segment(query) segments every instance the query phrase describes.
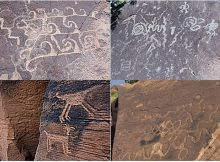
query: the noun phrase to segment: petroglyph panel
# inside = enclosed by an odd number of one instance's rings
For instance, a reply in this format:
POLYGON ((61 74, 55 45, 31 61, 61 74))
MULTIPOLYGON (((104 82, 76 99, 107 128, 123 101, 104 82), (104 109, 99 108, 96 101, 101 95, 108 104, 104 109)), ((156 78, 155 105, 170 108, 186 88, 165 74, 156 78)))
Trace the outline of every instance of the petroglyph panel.
POLYGON ((219 156, 212 150, 218 150, 219 142, 220 103, 219 99, 220 95, 220 81, 140 81, 130 88, 123 87, 119 88, 119 109, 116 126, 116 130, 113 147, 113 160, 197 160, 219 159, 219 156))
POLYGON ((109 79, 110 75, 110 43, 109 45, 110 40, 109 3, 105 1, 64 1, 60 2, 52 1, 1 1, 0 4, 0 76, 1 80, 22 79, 105 79, 109 79))
POLYGON ((110 97, 109 99, 110 92, 109 81, 51 81, 48 86, 44 102, 44 109, 41 116, 41 120, 40 133, 41 131, 40 139, 35 160, 110 160, 110 97))
POLYGON ((111 40, 112 44, 112 79, 168 79, 174 79, 179 80, 183 79, 187 80, 202 79, 220 79, 220 49, 220 5, 219 1, 138 1, 135 3, 127 3, 120 9, 120 13, 112 24, 112 36, 111 40))

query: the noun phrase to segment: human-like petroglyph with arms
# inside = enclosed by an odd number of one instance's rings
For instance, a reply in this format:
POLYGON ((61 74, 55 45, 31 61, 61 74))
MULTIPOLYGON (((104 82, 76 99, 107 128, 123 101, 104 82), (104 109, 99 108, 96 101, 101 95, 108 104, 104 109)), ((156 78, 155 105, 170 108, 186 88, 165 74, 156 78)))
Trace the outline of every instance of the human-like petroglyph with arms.
POLYGON ((108 2, 102 1, 64 1, 60 2, 52 1, 0 1, 0 55, 2 59, 0 61, 0 79, 7 79, 77 79, 109 79, 109 65, 110 51, 109 39, 110 33, 108 17, 109 17, 109 9, 108 2))
POLYGON ((220 61, 219 57, 220 53, 219 49, 220 47, 220 13, 219 15, 220 5, 219 1, 138 1, 135 3, 127 3, 121 8, 116 21, 112 22, 112 35, 111 39, 112 49, 112 79, 175 79, 179 80, 184 79, 188 80, 195 79, 219 79, 220 61))

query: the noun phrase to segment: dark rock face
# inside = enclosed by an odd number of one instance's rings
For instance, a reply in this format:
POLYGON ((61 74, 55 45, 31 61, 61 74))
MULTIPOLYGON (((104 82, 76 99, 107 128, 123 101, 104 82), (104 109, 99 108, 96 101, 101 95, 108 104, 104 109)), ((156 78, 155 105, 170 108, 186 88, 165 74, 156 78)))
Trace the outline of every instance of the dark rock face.
POLYGON ((39 1, 41 2, 33 1, 28 2, 20 1, 1 1, 0 4, 0 60, 0 79, 6 80, 9 79, 65 79, 109 79, 110 55, 110 34, 109 15, 110 11, 108 2, 104 1, 64 1, 60 2, 50 1, 39 1))
POLYGON ((121 13, 118 17, 118 22, 113 24, 117 24, 112 33, 112 79, 167 79, 183 79, 187 80, 196 79, 220 79, 220 62, 219 58, 220 54, 220 5, 219 1, 145 1, 140 1, 132 5, 128 3, 121 8, 121 13))
POLYGON ((41 118, 40 134, 40 141, 36 155, 35 160, 110 160, 110 95, 109 81, 51 81, 48 87, 45 97, 43 110, 41 118))
POLYGON ((126 88, 126 87, 119 89, 119 110, 117 118, 116 131, 113 148, 113 160, 195 160, 220 159, 211 148, 219 151, 218 146, 219 139, 220 106, 219 98, 220 96, 220 81, 140 81, 132 86, 134 87, 126 88), (209 148, 206 150, 202 149, 204 148, 209 148), (214 143, 209 141, 215 141, 214 143))

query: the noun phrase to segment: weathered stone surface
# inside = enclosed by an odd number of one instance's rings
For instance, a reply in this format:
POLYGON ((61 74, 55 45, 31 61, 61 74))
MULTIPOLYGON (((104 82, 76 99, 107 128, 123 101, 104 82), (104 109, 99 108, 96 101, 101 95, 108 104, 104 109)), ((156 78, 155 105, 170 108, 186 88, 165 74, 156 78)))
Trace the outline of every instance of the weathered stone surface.
POLYGON ((109 160, 110 158, 110 92, 109 81, 51 81, 47 89, 45 97, 43 110, 41 118, 40 134, 40 140, 36 155, 35 160, 109 160))
POLYGON ((111 39, 112 45, 112 79, 123 79, 127 80, 136 79, 182 79, 186 80, 190 79, 220 79, 220 59, 219 61, 220 53, 220 1, 139 1, 136 3, 128 3, 123 6, 116 22, 112 22, 115 27, 112 31, 112 35, 111 39))
POLYGON ((47 81, 1 81, 0 86, 0 160, 33 160, 35 155, 36 150, 38 145, 39 135, 40 114, 41 114, 43 102, 43 96, 46 90, 47 81))
POLYGON ((109 14, 110 12, 109 3, 105 1, 34 1, 0 1, 0 80, 31 79, 110 79, 110 29, 109 14))
POLYGON ((212 137, 213 137, 211 141, 209 142, 208 146, 207 146, 202 150, 201 150, 199 155, 196 160, 209 161, 219 161, 220 159, 220 148, 219 150, 220 146, 220 125, 218 125, 218 129, 213 133, 212 137))
POLYGON ((220 81, 140 81, 131 86, 124 86, 119 89, 119 110, 117 119, 115 139, 114 138, 113 160, 196 160, 206 160, 210 159, 215 160, 219 160, 219 155, 214 151, 218 151, 219 141, 220 103, 220 81))

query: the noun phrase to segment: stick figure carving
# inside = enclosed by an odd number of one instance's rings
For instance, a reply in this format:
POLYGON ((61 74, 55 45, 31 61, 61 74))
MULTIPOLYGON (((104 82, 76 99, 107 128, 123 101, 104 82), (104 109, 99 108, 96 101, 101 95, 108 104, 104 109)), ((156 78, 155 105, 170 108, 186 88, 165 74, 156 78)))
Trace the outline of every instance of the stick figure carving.
POLYGON ((180 11, 181 13, 185 12, 183 13, 188 13, 189 11, 188 12, 189 6, 187 3, 188 2, 183 2, 185 3, 178 8, 182 9, 180 11))
POLYGON ((98 87, 101 87, 101 85, 97 86, 95 86, 84 91, 73 93, 75 94, 68 94, 60 95, 57 91, 56 96, 56 97, 65 101, 66 101, 66 104, 60 116, 59 117, 60 122, 63 123, 67 120, 69 121, 71 118, 69 117, 69 113, 72 106, 74 106, 81 105, 85 111, 86 110, 89 114, 89 115, 94 116, 94 107, 93 107, 89 104, 86 102, 85 98, 88 93, 92 91, 98 87))
POLYGON ((214 19, 212 19, 211 23, 210 23, 203 27, 207 30, 208 37, 209 35, 208 41, 210 41, 212 37, 212 36, 216 36, 218 34, 214 31, 218 28, 219 24, 217 22, 216 23, 214 19))

